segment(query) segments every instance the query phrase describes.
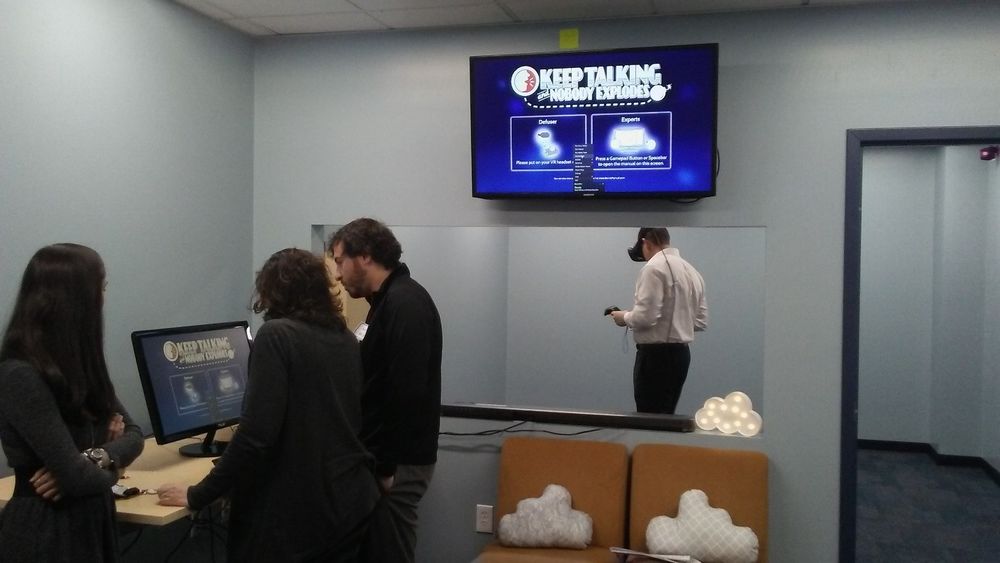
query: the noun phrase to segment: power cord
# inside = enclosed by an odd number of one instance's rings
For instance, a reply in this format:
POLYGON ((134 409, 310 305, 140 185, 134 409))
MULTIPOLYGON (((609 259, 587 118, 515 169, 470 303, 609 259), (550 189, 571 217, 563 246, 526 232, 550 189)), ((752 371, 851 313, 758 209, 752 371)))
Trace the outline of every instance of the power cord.
POLYGON ((576 436, 594 432, 604 429, 596 427, 575 432, 559 432, 541 429, 516 429, 524 424, 528 421, 521 421, 507 427, 498 429, 493 429, 477 432, 464 433, 458 432, 439 432, 439 435, 450 436, 491 436, 504 433, 541 433, 560 436, 576 436))
POLYGON ((493 429, 477 432, 464 433, 458 432, 439 432, 439 435, 452 436, 491 436, 509 431, 527 423, 526 421, 522 421, 501 429, 493 429))
POLYGON ((514 430, 510 433, 529 432, 534 432, 560 436, 576 436, 595 432, 605 429, 603 428, 595 427, 592 428, 575 432, 566 432, 566 433, 540 429, 530 429, 514 430))

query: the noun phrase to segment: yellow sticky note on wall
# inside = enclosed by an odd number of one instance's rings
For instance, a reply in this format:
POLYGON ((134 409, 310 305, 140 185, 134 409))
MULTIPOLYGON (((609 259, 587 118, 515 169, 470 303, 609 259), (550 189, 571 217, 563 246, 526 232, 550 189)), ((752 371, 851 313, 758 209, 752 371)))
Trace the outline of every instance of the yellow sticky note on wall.
POLYGON ((579 28, 568 28, 559 30, 559 49, 575 49, 579 47, 579 28))

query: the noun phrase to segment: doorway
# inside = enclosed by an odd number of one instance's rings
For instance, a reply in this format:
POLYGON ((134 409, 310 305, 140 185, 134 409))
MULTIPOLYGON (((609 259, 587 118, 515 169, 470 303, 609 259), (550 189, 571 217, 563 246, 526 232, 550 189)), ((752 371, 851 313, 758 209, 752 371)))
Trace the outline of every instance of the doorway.
POLYGON ((847 131, 846 150, 843 309, 842 370, 842 408, 840 522, 839 561, 852 563, 855 559, 856 539, 857 466, 860 334, 861 288, 861 252, 862 154, 865 147, 995 144, 1000 137, 1000 127, 985 127, 914 128, 896 129, 860 129, 847 131))

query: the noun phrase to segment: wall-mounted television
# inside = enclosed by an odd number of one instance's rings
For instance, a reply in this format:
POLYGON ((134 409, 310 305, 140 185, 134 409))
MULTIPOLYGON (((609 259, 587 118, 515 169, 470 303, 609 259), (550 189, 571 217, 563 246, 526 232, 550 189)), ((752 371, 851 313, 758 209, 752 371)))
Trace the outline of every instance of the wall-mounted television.
POLYGON ((221 455, 226 443, 214 440, 216 430, 239 422, 247 383, 250 351, 249 329, 246 321, 134 331, 131 337, 141 383, 157 443, 163 444, 206 433, 204 442, 182 446, 180 454, 195 457, 213 457, 221 455))
POLYGON ((472 165, 473 196, 480 198, 606 198, 610 197, 671 198, 697 198, 715 195, 718 62, 718 43, 626 49, 470 57, 472 165))

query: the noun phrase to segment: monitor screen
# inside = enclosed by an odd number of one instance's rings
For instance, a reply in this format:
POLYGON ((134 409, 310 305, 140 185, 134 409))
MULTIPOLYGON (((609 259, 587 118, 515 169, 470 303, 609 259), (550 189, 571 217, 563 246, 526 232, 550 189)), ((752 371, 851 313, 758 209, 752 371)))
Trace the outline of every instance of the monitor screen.
POLYGON ((718 43, 599 51, 470 57, 473 197, 486 198, 548 197, 588 198, 625 197, 695 198, 715 195, 718 56, 718 43))
POLYGON ((213 441, 215 430, 239 422, 247 382, 250 347, 248 324, 245 320, 226 323, 137 331, 132 333, 132 342, 146 402, 157 443, 162 444, 205 433, 209 434, 204 443, 194 447, 183 447, 182 453, 191 455, 219 455, 224 444, 213 441))

